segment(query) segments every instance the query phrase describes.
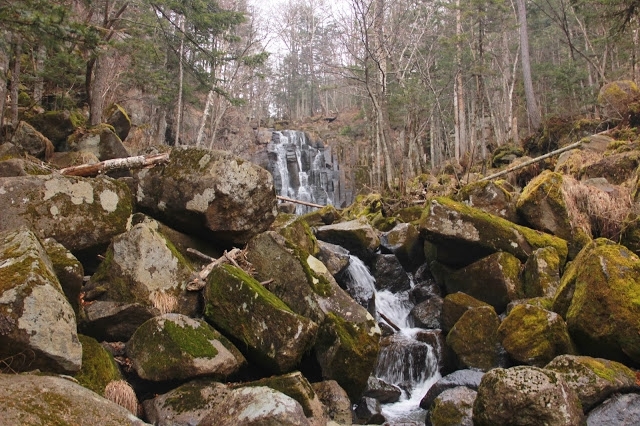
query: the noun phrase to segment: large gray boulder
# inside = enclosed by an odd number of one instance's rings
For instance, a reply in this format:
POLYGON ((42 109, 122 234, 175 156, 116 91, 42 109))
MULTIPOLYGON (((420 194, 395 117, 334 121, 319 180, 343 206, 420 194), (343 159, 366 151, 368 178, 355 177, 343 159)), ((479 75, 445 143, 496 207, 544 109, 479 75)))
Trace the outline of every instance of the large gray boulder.
POLYGON ((136 195, 139 207, 158 219, 184 232, 196 235, 208 235, 222 242, 243 245, 254 236, 267 230, 277 215, 277 202, 271 174, 267 171, 227 152, 202 149, 190 147, 181 147, 172 149, 169 163, 165 165, 143 170, 137 173, 137 188, 136 195))
POLYGON ((68 250, 75 251, 105 245, 115 236, 125 231, 133 207, 130 191, 126 184, 106 177, 90 178, 56 175, 17 177, 0 178, 0 203, 3 207, 0 231, 12 230, 22 226, 30 227, 39 238, 53 237, 68 250))
POLYGON ((36 236, 24 227, 16 231, 0 232, 0 360, 13 371, 23 371, 37 369, 49 372, 72 373, 80 370, 82 358, 82 347, 77 336, 75 314, 64 294, 45 250, 36 236))
POLYGON ((352 425, 352 414, 351 403, 347 394, 346 393, 335 380, 327 380, 322 382, 312 383, 312 387, 320 400, 324 406, 326 415, 335 422, 342 425, 352 425))
POLYGON ((53 269, 61 285, 63 291, 74 310, 78 314, 80 292, 82 288, 84 277, 84 270, 83 266, 77 258, 68 250, 52 238, 48 238, 42 241, 43 246, 46 251, 48 256, 52 263, 53 269))
POLYGON ((353 220, 346 222, 342 222, 330 225, 321 226, 316 229, 316 235, 318 239, 344 247, 356 256, 364 260, 371 259, 380 245, 380 239, 375 229, 365 220, 353 220))
POLYGON ((400 223, 391 230, 382 234, 380 238, 381 242, 381 246, 395 255, 405 269, 410 272, 417 270, 419 266, 423 264, 425 260, 422 241, 418 230, 412 223, 400 223))
POLYGON ((476 392, 485 373, 477 370, 464 369, 466 370, 458 370, 448 375, 443 377, 430 387, 427 393, 420 402, 420 407, 426 410, 430 408, 437 397, 443 392, 449 389, 460 387, 466 387, 476 392))
POLYGON ((138 426, 147 425, 124 408, 102 397, 90 390, 68 379, 60 377, 37 375, 12 375, 0 374, 0 398, 3 402, 3 407, 0 411, 0 424, 5 425, 87 425, 98 424, 106 426, 121 426, 125 425, 138 426))
POLYGON ((553 371, 532 367, 521 366, 508 369, 497 368, 490 371, 484 375, 478 389, 473 411, 473 424, 478 426, 511 425, 539 425, 543 424, 553 426, 580 425, 584 423, 584 419, 581 405, 576 393, 563 379, 559 374, 553 371))
POLYGON ((101 161, 112 159, 129 157, 129 154, 115 130, 111 125, 101 124, 93 128, 83 134, 69 138, 70 142, 68 145, 69 150, 76 152, 87 152, 93 154, 101 161))
POLYGON ((513 223, 501 217, 492 215, 462 203, 456 202, 444 197, 436 197, 429 202, 419 222, 419 229, 424 238, 435 245, 436 252, 430 257, 435 260, 450 265, 457 265, 464 266, 498 251, 502 251, 512 254, 523 262, 538 248, 550 246, 556 248, 563 266, 567 255, 567 242, 550 234, 545 234, 513 223))
POLYGON ((139 327, 133 335, 127 345, 127 353, 136 371, 141 378, 154 381, 184 380, 202 376, 209 376, 220 379, 226 378, 237 372, 246 362, 241 353, 223 336, 204 321, 190 318, 179 314, 167 314, 151 319, 139 327))
POLYGON ((626 426, 632 426, 640 424, 640 394, 636 393, 630 393, 632 394, 615 395, 590 412, 587 418, 587 426, 607 426, 611 425, 626 426))
POLYGON ((136 303, 157 308, 162 313, 175 312, 191 316, 197 315, 198 302, 197 294, 186 290, 186 285, 190 280, 194 270, 191 264, 162 232, 158 222, 147 217, 135 225, 129 230, 113 238, 104 260, 91 278, 85 289, 86 293, 94 289, 103 289, 95 298, 99 300, 129 303, 136 303))
POLYGON ((267 371, 273 373, 284 373, 292 371, 297 367, 303 355, 310 350, 315 341, 319 326, 309 319, 293 312, 285 303, 265 288, 260 283, 240 269, 229 265, 224 265, 214 269, 208 279, 204 293, 206 306, 204 313, 206 320, 235 341, 248 358, 267 371))

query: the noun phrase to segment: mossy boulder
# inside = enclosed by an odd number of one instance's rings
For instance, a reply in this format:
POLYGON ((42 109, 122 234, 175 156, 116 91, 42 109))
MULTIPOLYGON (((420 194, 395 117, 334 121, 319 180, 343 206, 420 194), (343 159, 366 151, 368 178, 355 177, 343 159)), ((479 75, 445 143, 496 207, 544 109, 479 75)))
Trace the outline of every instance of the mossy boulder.
MULTIPOLYGON (((150 319, 161 314, 159 310, 151 306, 138 303, 130 303, 94 300, 83 305, 80 311, 78 319, 78 329, 84 334, 88 335, 101 341, 121 341, 125 342, 129 340, 138 327, 150 319)), ((99 287, 94 291, 107 291, 99 287)))
POLYGON ((604 177, 609 182, 616 185, 622 184, 630 180, 633 176, 640 163, 640 153, 637 151, 629 151, 605 156, 595 163, 584 165, 581 169, 581 178, 595 178, 604 177))
POLYGON ((472 308, 483 306, 492 306, 487 303, 479 300, 463 292, 456 292, 447 295, 444 299, 442 308, 441 319, 442 326, 444 331, 448 332, 455 324, 465 312, 472 308))
POLYGON ((136 224, 129 230, 113 238, 104 259, 86 286, 85 292, 101 287, 106 290, 97 299, 102 300, 129 303, 138 303, 157 308, 161 313, 176 312, 192 316, 197 314, 198 302, 196 293, 186 291, 186 285, 189 281, 194 270, 190 262, 161 231, 159 223, 153 219, 147 218, 136 224))
POLYGON ((521 263, 516 257, 506 252, 497 252, 475 262, 463 268, 444 276, 444 283, 448 293, 462 292, 493 306, 497 312, 503 312, 510 301, 520 298, 523 292, 520 275, 521 271, 521 263))
POLYGON ((372 218, 377 214, 382 212, 383 206, 382 194, 372 193, 373 194, 358 195, 352 204, 348 207, 342 210, 342 217, 346 220, 353 220, 362 217, 372 218))
POLYGON ((623 231, 622 231, 620 243, 625 246, 636 254, 640 256, 640 202, 635 211, 628 214, 622 226, 623 231))
POLYGON ((214 269, 208 279, 205 289, 205 319, 235 341, 247 357, 266 370, 273 373, 285 373, 294 370, 298 365, 303 355, 313 346, 319 326, 307 318, 295 313, 281 300, 245 272, 231 265, 224 265, 214 269))
POLYGON ((0 374, 0 396, 3 408, 0 418, 3 425, 84 425, 98 424, 106 426, 141 426, 148 425, 133 415, 125 408, 104 398, 79 384, 75 383, 67 378, 32 374, 0 374))
POLYGON ((523 304, 514 307, 500 325, 498 332, 499 338, 503 347, 511 358, 520 363, 542 367, 559 355, 576 353, 568 333, 567 327, 562 317, 555 313, 535 306, 523 304))
POLYGON ((561 315, 566 319, 566 315, 572 300, 576 287, 578 275, 581 266, 590 255, 595 248, 602 246, 616 244, 612 241, 604 238, 599 238, 589 243, 581 250, 573 261, 568 264, 561 278, 560 283, 553 300, 553 311, 561 315))
POLYGON ((356 256, 364 260, 371 259, 380 245, 380 239, 375 229, 364 220, 360 219, 335 224, 318 227, 316 230, 316 236, 318 239, 344 247, 356 256))
POLYGON ((15 229, 21 226, 26 226, 32 229, 39 238, 52 237, 66 248, 73 252, 107 244, 115 236, 125 231, 133 207, 130 191, 126 184, 106 177, 94 178, 86 178, 57 175, 0 178, 0 205, 4 206, 0 223, 0 231, 15 229))
POLYGON ((69 138, 68 146, 68 150, 76 152, 85 152, 92 153, 101 161, 112 159, 129 157, 129 153, 123 144, 120 138, 113 127, 107 124, 101 124, 82 133, 75 133, 72 138, 69 138))
POLYGON ((483 211, 444 197, 438 197, 431 200, 423 211, 423 215, 420 221, 419 229, 424 238, 435 245, 437 260, 446 264, 464 266, 495 252, 502 251, 512 254, 523 262, 538 248, 547 247, 554 247, 557 251, 563 266, 567 255, 567 241, 557 237, 514 224, 503 218, 489 214, 483 211))
POLYGON ((62 147, 68 138, 77 128, 85 125, 86 121, 86 117, 79 111, 49 111, 42 114, 38 114, 26 119, 30 124, 52 142, 56 148, 62 147))
POLYGON ((112 126, 115 132, 118 136, 121 141, 124 141, 127 137, 131 128, 132 124, 128 114, 122 106, 118 104, 114 104, 107 110, 106 114, 108 117, 106 121, 108 125, 112 126))
POLYGON ((458 370, 441 378, 429 388, 426 395, 423 398, 420 403, 420 407, 426 410, 429 410, 436 398, 446 390, 461 387, 465 387, 477 392, 477 390, 482 378, 485 373, 475 369, 465 369, 463 370, 458 370))
POLYGON ((439 395, 435 400, 428 414, 431 426, 473 426, 472 416, 473 414, 473 407, 477 392, 464 386, 461 386, 446 390, 439 395))
POLYGON ((50 164, 60 169, 68 167, 77 166, 85 164, 95 164, 99 162, 99 159, 93 153, 87 152, 55 152, 51 159, 49 161, 50 164))
POLYGON ((423 246, 423 242, 420 236, 419 232, 415 226, 409 223, 400 223, 389 231, 382 234, 380 238, 382 247, 394 254, 400 263, 406 271, 413 272, 417 270, 425 261, 423 246))
POLYGON ((64 294, 45 250, 35 234, 25 227, 14 231, 0 232, 0 358, 5 366, 14 371, 21 371, 39 369, 44 372, 73 373, 80 369, 82 358, 82 348, 77 336, 75 314, 64 294))
POLYGON ((319 252, 317 257, 327 268, 331 274, 335 277, 344 272, 350 263, 350 256, 349 251, 340 246, 321 241, 318 241, 319 252))
POLYGON ((462 187, 456 198, 458 201, 463 202, 472 207, 478 208, 488 213, 498 216, 515 223, 517 222, 515 190, 505 181, 501 180, 493 181, 489 180, 487 181, 480 181, 471 183, 462 187))
POLYGON ((51 168, 47 167, 40 161, 32 161, 30 157, 25 158, 27 159, 19 158, 12 158, 0 161, 0 177, 30 176, 35 175, 48 175, 52 173, 51 168))
POLYGON ((621 363, 600 358, 594 358, 586 356, 566 355, 561 355, 552 360, 545 368, 559 373, 567 383, 577 394, 582 404, 583 410, 587 412, 613 394, 618 393, 636 392, 640 391, 640 385, 637 381, 636 372, 621 363))
POLYGON ((180 231, 195 235, 211 237, 220 242, 243 245, 256 235, 267 230, 277 215, 277 201, 271 173, 227 152, 188 147, 181 147, 172 149, 169 162, 165 165, 143 170, 137 173, 137 199, 140 209, 180 231))
POLYGON ((606 244, 595 247, 584 256, 581 263, 576 265, 575 274, 575 290, 565 318, 571 335, 583 354, 600 357, 627 363, 631 360, 636 363, 640 363, 640 258, 625 247, 617 244, 606 244))
POLYGON ((562 174, 545 170, 535 178, 524 188, 516 206, 519 215, 534 229, 554 235, 567 241, 569 250, 569 257, 573 258, 590 238, 584 232, 572 225, 572 216, 580 212, 570 210, 566 198, 562 174))
POLYGON ((525 263, 523 274, 523 295, 528 298, 539 297, 553 297, 555 294, 560 284, 560 259, 555 249, 551 247, 536 249, 525 263))
POLYGON ((501 322, 492 306, 481 306, 467 310, 454 325, 447 336, 446 341, 455 353, 459 361, 459 368, 475 368, 485 371, 495 368, 498 364, 499 349, 498 328, 501 322))
POLYGON ((504 145, 497 148, 493 153, 491 161, 493 167, 499 167, 510 164, 512 162, 517 158, 524 156, 524 151, 521 146, 511 145, 504 145))
POLYGON ((550 370, 527 366, 520 366, 507 369, 497 368, 490 371, 484 375, 479 387, 473 410, 473 425, 482 426, 507 425, 552 425, 556 426, 585 424, 581 405, 578 397, 574 390, 565 382, 560 374, 550 370))
POLYGON ((620 80, 605 84, 600 90, 598 97, 598 103, 601 104, 603 116, 609 119, 622 120, 628 119, 631 110, 632 104, 637 103, 640 99, 640 90, 634 82, 630 80, 620 80))
POLYGON ((307 222, 300 218, 297 218, 290 223, 278 230, 278 232, 288 240, 295 243, 298 247, 313 256, 317 256, 320 250, 319 249, 317 240, 307 222))
POLYGON ((134 369, 141 378, 154 381, 183 380, 203 376, 210 376, 217 379, 225 379, 238 371, 246 362, 241 353, 223 336, 203 320, 194 319, 178 314, 166 314, 147 321, 136 330, 127 345, 127 355, 132 361, 134 369))
POLYGON ((78 336, 79 340, 82 345, 82 367, 74 376, 81 385, 104 397, 104 391, 107 384, 114 380, 121 380, 122 376, 118 367, 113 357, 107 350, 102 347, 98 341, 90 337, 79 334, 78 336))
POLYGON ((305 214, 299 217, 304 221, 311 227, 314 227, 326 225, 330 225, 340 220, 341 216, 340 212, 332 205, 328 205, 324 207, 305 214))

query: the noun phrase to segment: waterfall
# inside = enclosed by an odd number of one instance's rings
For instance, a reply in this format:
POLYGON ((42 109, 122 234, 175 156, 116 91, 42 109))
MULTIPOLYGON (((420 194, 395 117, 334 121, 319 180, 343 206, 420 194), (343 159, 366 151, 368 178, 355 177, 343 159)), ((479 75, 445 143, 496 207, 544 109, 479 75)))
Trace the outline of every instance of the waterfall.
MULTIPOLYGON (((269 163, 268 167, 274 178, 274 182, 278 195, 321 205, 336 204, 340 205, 351 203, 351 192, 345 189, 344 175, 339 168, 337 161, 332 155, 330 147, 326 146, 320 141, 312 142, 304 132, 288 130, 272 132, 272 141, 268 144, 269 163)), ((296 214, 305 214, 312 208, 301 205, 296 205, 296 214)))
POLYGON ((409 291, 393 293, 387 290, 377 291, 375 287, 375 280, 364 263, 358 257, 350 256, 350 263, 341 280, 350 294, 356 301, 370 310, 373 305, 378 320, 383 322, 385 317, 401 330, 389 338, 390 343, 381 349, 375 370, 374 375, 387 383, 398 386, 404 392, 399 402, 383 405, 383 413, 389 423, 410 422, 424 422, 425 412, 419 408, 419 403, 429 389, 440 377, 438 366, 437 349, 426 343, 416 339, 416 335, 424 329, 413 328, 409 313, 414 306, 409 299, 409 291))

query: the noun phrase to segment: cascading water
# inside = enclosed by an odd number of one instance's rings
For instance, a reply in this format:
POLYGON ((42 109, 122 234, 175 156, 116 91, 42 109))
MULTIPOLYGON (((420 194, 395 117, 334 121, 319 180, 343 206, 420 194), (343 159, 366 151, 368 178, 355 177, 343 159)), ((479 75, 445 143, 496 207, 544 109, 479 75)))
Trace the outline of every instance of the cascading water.
MULTIPOLYGON (((332 155, 330 147, 326 146, 321 141, 311 142, 304 132, 289 130, 273 132, 271 141, 267 147, 269 158, 268 168, 274 177, 274 182, 278 195, 298 200, 321 205, 331 204, 340 206, 352 203, 352 194, 345 186, 344 175, 340 169, 336 159, 332 155)), ((296 214, 305 214, 311 209, 303 205, 296 205, 296 214)))
POLYGON ((387 290, 377 291, 375 287, 375 280, 361 260, 354 256, 350 256, 350 263, 345 273, 344 281, 348 291, 354 299, 371 311, 371 306, 375 306, 375 311, 379 320, 389 322, 400 330, 389 338, 390 343, 381 349, 374 375, 385 382, 399 387, 403 392, 401 399, 395 403, 383 405, 383 414, 391 424, 397 423, 412 424, 424 424, 425 412, 419 408, 419 403, 429 389, 440 377, 438 366, 437 351, 429 344, 417 339, 419 333, 426 330, 414 328, 409 315, 413 305, 409 298, 409 291, 394 293, 387 290))

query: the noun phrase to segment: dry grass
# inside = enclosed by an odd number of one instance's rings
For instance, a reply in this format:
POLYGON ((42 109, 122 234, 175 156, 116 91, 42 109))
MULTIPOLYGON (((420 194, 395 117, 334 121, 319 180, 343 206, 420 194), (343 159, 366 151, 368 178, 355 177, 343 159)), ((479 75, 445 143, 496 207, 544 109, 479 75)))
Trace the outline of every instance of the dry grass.
POLYGON ((174 295, 167 293, 163 291, 154 291, 149 297, 154 307, 159 310, 162 315, 167 313, 174 312, 177 307, 178 303, 177 299, 174 295))
POLYGON ((593 186, 586 185, 568 176, 564 176, 562 189, 571 221, 573 227, 582 229, 594 238, 603 237, 618 242, 623 229, 623 224, 632 207, 631 195, 627 189, 622 187, 617 187, 615 192, 610 193, 593 186))
POLYGON ((135 392, 126 380, 116 380, 110 382, 106 385, 104 394, 105 398, 125 408, 133 414, 137 416, 140 414, 140 407, 135 392))

